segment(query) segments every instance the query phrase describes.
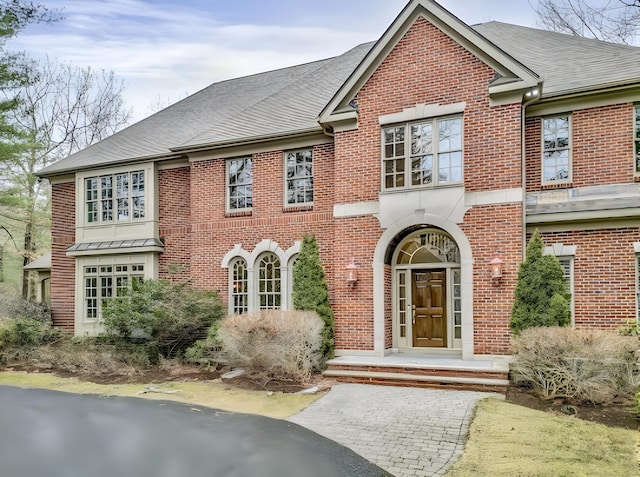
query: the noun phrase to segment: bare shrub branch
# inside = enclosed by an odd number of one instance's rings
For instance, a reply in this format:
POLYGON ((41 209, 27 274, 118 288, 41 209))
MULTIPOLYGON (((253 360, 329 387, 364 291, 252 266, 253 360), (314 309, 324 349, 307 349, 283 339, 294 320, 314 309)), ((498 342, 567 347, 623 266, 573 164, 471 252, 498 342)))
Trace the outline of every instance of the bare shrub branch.
POLYGON ((294 379, 302 381, 309 379, 312 372, 321 365, 322 356, 321 352, 323 321, 314 311, 303 311, 261 310, 257 312, 227 317, 220 324, 218 335, 229 364, 235 367, 247 367, 254 376, 261 375, 267 378, 277 378, 294 379))
POLYGON ((512 379, 518 384, 529 383, 546 398, 566 397, 596 403, 607 403, 613 401, 616 397, 629 395, 635 385, 635 379, 639 345, 637 338, 599 330, 574 330, 563 327, 541 327, 527 329, 514 339, 513 346, 514 360, 512 364, 512 379))

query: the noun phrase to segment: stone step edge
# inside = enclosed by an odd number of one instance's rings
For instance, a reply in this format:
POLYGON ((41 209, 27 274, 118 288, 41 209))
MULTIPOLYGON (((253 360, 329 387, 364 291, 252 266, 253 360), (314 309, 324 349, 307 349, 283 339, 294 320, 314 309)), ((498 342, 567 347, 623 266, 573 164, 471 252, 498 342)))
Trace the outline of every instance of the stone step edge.
POLYGON ((330 370, 333 366, 346 367, 375 367, 413 369, 417 370, 424 369, 430 369, 436 371, 452 371, 484 373, 501 373, 506 375, 509 373, 509 369, 505 367, 481 367, 450 365, 427 364, 411 363, 384 363, 384 364, 362 361, 354 361, 332 362, 330 361, 327 363, 330 370))
POLYGON ((492 386, 509 386, 509 380, 482 378, 474 378, 439 376, 427 376, 388 372, 355 371, 345 370, 335 370, 329 369, 321 373, 325 376, 332 377, 344 377, 369 378, 412 381, 429 382, 454 383, 459 384, 474 384, 492 386))

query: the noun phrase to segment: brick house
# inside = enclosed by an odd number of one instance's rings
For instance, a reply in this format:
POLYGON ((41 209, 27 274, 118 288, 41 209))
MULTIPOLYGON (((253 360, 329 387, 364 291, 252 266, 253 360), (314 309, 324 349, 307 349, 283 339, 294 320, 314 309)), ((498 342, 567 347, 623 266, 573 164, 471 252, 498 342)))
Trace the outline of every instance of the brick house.
POLYGON ((518 267, 530 232, 539 228, 548 250, 560 258, 572 293, 573 326, 614 329, 637 316, 638 264, 640 244, 640 49, 496 22, 469 26, 431 0, 411 0, 378 42, 360 45, 335 58, 216 83, 172 106, 40 172, 53 186, 51 305, 55 324, 79 335, 99 334, 102 300, 114 295, 131 277, 160 278, 220 291, 232 314, 264 308, 291 308, 291 270, 304 233, 313 233, 318 240, 336 320, 336 374, 381 379, 395 365, 407 370, 409 360, 427 376, 447 367, 458 371, 440 382, 459 382, 467 369, 497 370, 510 349, 509 319, 518 267), (345 279, 349 264, 356 265, 357 281, 345 279), (497 258, 503 262, 495 277, 491 262, 497 258))

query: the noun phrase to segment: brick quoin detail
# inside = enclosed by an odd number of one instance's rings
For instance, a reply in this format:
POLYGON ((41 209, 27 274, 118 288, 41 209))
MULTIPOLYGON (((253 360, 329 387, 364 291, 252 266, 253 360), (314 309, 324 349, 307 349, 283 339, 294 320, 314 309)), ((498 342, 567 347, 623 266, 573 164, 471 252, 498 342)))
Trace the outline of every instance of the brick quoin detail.
POLYGON ((52 211, 52 226, 51 230, 52 252, 51 291, 51 309, 53 324, 73 334, 74 329, 75 289, 75 259, 66 255, 66 249, 75 243, 75 182, 67 183, 55 184, 51 185, 52 195, 51 207, 52 211))

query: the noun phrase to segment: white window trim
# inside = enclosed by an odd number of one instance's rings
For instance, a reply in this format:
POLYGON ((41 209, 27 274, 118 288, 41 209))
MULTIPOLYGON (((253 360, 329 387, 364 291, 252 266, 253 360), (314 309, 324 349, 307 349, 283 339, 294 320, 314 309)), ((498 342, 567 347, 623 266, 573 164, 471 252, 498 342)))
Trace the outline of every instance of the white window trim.
MULTIPOLYGON (((381 189, 382 193, 404 192, 411 190, 440 188, 464 185, 465 146, 464 141, 465 130, 464 117, 461 113, 452 115, 424 117, 412 121, 395 124, 383 124, 380 131, 380 146, 381 161, 380 180, 381 189), (438 132, 437 124, 440 121, 452 120, 450 119, 460 119, 461 125, 461 177, 460 181, 451 181, 440 183, 438 174, 439 168, 439 151, 434 148, 433 154, 432 173, 433 180, 431 184, 411 185, 411 140, 410 127, 415 124, 431 122, 434 126, 432 130, 435 138, 438 132), (404 180, 405 186, 385 188, 385 129, 395 128, 404 127, 405 131, 404 159, 405 163, 404 180)), ((436 138, 433 141, 434 145, 438 142, 436 138)))
POLYGON ((382 126, 392 125, 396 123, 410 122, 425 119, 442 116, 447 116, 462 115, 466 107, 466 102, 461 102, 446 105, 432 104, 418 104, 414 107, 408 108, 404 108, 402 112, 383 115, 379 117, 379 124, 382 126))
POLYGON ((314 150, 313 146, 308 148, 301 148, 293 150, 284 151, 283 154, 283 207, 286 209, 293 209, 303 207, 311 207, 314 205, 315 195, 315 180, 314 182, 315 172, 314 150), (296 203, 288 203, 288 183, 289 181, 287 175, 287 154, 310 151, 311 153, 311 162, 312 168, 311 179, 313 184, 312 189, 313 201, 308 201, 296 203))
MULTIPOLYGON (((77 257, 76 262, 75 285, 75 336, 97 336, 103 332, 103 324, 100 315, 97 320, 93 318, 87 319, 85 303, 85 268, 88 267, 115 266, 120 265, 144 265, 144 270, 143 274, 144 280, 156 279, 158 275, 158 253, 135 253, 133 254, 123 254, 77 257)), ((100 284, 98 281, 98 288, 100 284)))
POLYGON ((288 310, 293 308, 291 295, 292 285, 292 265, 301 248, 301 241, 295 241, 293 246, 284 251, 276 242, 269 240, 263 240, 257 244, 253 251, 249 252, 243 248, 241 244, 236 244, 234 248, 225 254, 220 265, 229 270, 228 277, 228 306, 229 314, 233 314, 233 304, 231 298, 231 294, 230 285, 232 281, 232 265, 234 260, 239 257, 243 258, 247 261, 248 281, 248 311, 253 312, 259 310, 258 294, 258 276, 257 269, 261 256, 269 252, 274 253, 280 260, 281 281, 280 285, 281 289, 281 310, 288 310))
MULTIPOLYGON (((151 163, 144 163, 125 166, 78 172, 76 176, 76 228, 97 229, 103 229, 106 227, 118 226, 129 227, 155 221, 157 214, 155 202, 157 182, 155 172, 155 164, 151 163), (144 172, 145 187, 144 196, 145 206, 144 217, 135 219, 131 216, 125 220, 118 220, 115 216, 117 209, 114 209, 114 220, 103 222, 100 216, 97 222, 87 222, 86 189, 86 179, 94 177, 115 176, 118 174, 137 172, 144 172)), ((153 236, 148 234, 144 236, 153 236)))
POLYGON ((559 261, 568 260, 569 262, 569 290, 571 294, 570 309, 571 307, 571 326, 575 328, 575 271, 574 264, 577 247, 565 245, 561 243, 557 243, 550 246, 545 247, 544 254, 547 255, 554 255, 559 261))
POLYGON ((230 190, 231 185, 230 184, 229 166, 232 161, 247 160, 247 159, 251 160, 251 166, 252 203, 253 205, 253 188, 254 160, 253 156, 248 155, 248 156, 237 157, 229 158, 225 160, 225 209, 227 214, 241 213, 250 212, 253 210, 253 207, 236 208, 230 208, 231 203, 230 190))
POLYGON ((545 186, 569 184, 573 182, 573 142, 572 138, 573 134, 573 115, 570 113, 565 113, 563 114, 558 114, 547 116, 541 118, 540 142, 541 148, 540 158, 541 162, 541 184, 545 186), (558 118, 559 117, 568 117, 568 142, 569 140, 568 149, 568 178, 563 180, 545 181, 544 170, 544 156, 545 152, 544 141, 544 121, 548 119, 558 118))

